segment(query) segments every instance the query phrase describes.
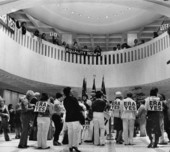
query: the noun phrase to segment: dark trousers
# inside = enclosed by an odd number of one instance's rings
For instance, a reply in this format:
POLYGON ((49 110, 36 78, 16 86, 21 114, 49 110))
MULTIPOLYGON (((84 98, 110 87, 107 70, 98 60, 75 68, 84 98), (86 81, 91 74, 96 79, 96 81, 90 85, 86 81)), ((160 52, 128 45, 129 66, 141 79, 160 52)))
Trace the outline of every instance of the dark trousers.
POLYGON ((30 115, 26 113, 22 114, 21 115, 21 119, 22 129, 20 141, 19 145, 24 147, 27 146, 27 142, 29 129, 30 125, 29 127, 30 119, 30 115))
POLYGON ((2 129, 4 133, 4 137, 6 141, 7 141, 11 140, 9 138, 8 132, 9 134, 9 125, 7 120, 6 119, 2 119, 1 125, 1 129, 2 129))
POLYGON ((155 143, 154 144, 154 146, 158 146, 157 145, 159 141, 159 137, 161 136, 160 124, 159 119, 158 120, 156 116, 155 118, 153 117, 148 119, 147 118, 146 131, 151 143, 155 143), (153 139, 152 134, 155 134, 155 141, 153 142, 153 139))
POLYGON ((157 134, 155 134, 155 141, 153 142, 153 138, 151 133, 149 133, 148 136, 150 140, 150 143, 155 143, 154 144, 156 147, 159 141, 159 137, 161 137, 157 134))
POLYGON ((166 132, 168 136, 169 142, 170 140, 170 120, 166 119, 165 121, 164 119, 164 127, 166 132))
POLYGON ((54 123, 55 127, 54 140, 55 141, 53 142, 58 141, 60 133, 63 127, 63 123, 61 118, 62 117, 56 114, 53 114, 52 119, 54 123))

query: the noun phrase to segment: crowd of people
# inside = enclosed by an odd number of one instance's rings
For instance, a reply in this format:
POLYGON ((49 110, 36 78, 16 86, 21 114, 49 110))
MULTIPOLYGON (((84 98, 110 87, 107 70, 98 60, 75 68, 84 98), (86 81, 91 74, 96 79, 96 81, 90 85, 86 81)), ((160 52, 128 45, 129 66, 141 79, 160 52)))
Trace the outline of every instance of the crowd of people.
MULTIPOLYGON (((100 46, 100 45, 95 46, 95 48, 93 50, 88 48, 87 45, 83 46, 83 47, 79 45, 77 41, 74 41, 73 44, 68 44, 64 41, 61 40, 61 36, 53 34, 52 37, 52 39, 48 37, 47 39, 47 34, 43 33, 41 33, 37 30, 36 30, 32 33, 33 37, 36 36, 40 42, 43 40, 48 41, 56 45, 64 47, 66 52, 69 53, 84 55, 90 55, 101 56, 102 50, 100 46)), ((146 40, 142 39, 139 41, 138 39, 134 39, 134 45, 132 46, 128 45, 126 42, 122 44, 119 43, 111 49, 114 51, 125 49, 126 49, 140 45, 145 43, 145 41, 146 40)), ((22 34, 26 34, 26 30, 27 30, 25 22, 19 23, 17 20, 16 23, 17 28, 21 28, 22 34)), ((153 32, 153 38, 159 37, 158 32, 153 32)))
POLYGON ((159 93, 157 88, 152 88, 150 91, 150 95, 142 100, 138 106, 136 102, 133 98, 133 92, 128 92, 125 97, 120 91, 115 92, 114 100, 109 102, 101 91, 92 92, 90 99, 87 94, 83 94, 81 98, 78 94, 69 87, 63 88, 63 93, 57 91, 55 98, 49 97, 47 93, 40 93, 29 90, 27 92, 23 97, 20 97, 19 101, 14 109, 11 103, 7 108, 4 98, 0 97, 0 125, 6 141, 10 141, 9 130, 9 126, 16 134, 15 138, 19 140, 18 148, 28 148, 28 136, 30 141, 31 140, 37 141, 37 149, 47 149, 51 148, 47 144, 47 139, 53 139, 53 146, 60 146, 64 144, 68 144, 68 148, 70 152, 75 151, 80 152, 79 148, 78 148, 82 141, 87 142, 91 142, 95 145, 104 146, 106 142, 106 137, 109 133, 107 128, 109 124, 108 122, 113 119, 113 128, 116 132, 115 136, 116 144, 134 145, 133 139, 136 135, 136 131, 140 133, 140 137, 148 136, 150 141, 148 148, 157 148, 158 144, 167 144, 164 135, 165 131, 169 140, 170 140, 170 101, 165 99, 164 95, 159 93), (55 132, 52 132, 54 126, 55 132), (62 135, 62 139, 58 138, 62 135))

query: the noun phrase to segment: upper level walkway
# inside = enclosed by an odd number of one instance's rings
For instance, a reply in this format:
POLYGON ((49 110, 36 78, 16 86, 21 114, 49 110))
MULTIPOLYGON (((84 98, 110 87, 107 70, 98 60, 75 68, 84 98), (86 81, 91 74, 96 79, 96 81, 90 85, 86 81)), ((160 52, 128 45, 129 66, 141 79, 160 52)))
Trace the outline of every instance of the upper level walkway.
POLYGON ((115 52, 111 51, 107 52, 102 52, 101 56, 83 55, 75 54, 71 53, 67 53, 64 48, 50 43, 45 41, 40 41, 36 37, 31 35, 31 33, 27 32, 26 35, 22 35, 20 29, 16 29, 15 33, 13 34, 8 30, 5 27, 1 26, 0 31, 0 42, 0 69, 4 71, 17 76, 23 78, 41 83, 50 84, 60 86, 69 86, 73 87, 78 88, 82 87, 83 78, 86 78, 87 84, 87 88, 91 88, 93 81, 94 75, 96 82, 96 88, 101 88, 101 80, 104 75, 105 84, 106 88, 118 88, 152 84, 156 82, 159 82, 170 79, 170 67, 167 63, 170 59, 170 53, 169 49, 170 47, 170 43, 169 36, 167 32, 164 33, 158 37, 144 44, 129 49, 121 50, 115 52))

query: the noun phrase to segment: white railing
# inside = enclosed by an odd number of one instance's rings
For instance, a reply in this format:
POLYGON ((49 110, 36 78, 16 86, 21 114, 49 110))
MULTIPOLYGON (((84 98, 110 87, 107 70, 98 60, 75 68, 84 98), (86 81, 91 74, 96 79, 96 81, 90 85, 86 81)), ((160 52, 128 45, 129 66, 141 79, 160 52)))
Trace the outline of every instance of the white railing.
POLYGON ((15 33, 13 34, 9 31, 3 26, 2 25, 2 30, 10 37, 15 41, 21 45, 35 52, 44 56, 49 57, 54 59, 78 64, 95 65, 106 65, 119 64, 136 61, 136 60, 140 60, 151 56, 159 52, 164 50, 169 47, 170 43, 169 38, 169 34, 168 36, 167 32, 164 33, 158 37, 146 43, 132 48, 121 50, 115 52, 115 51, 102 52, 102 56, 90 55, 83 55, 71 53, 66 52, 64 47, 59 46, 43 40, 41 40, 35 36, 33 38, 32 34, 27 31, 26 35, 22 35, 20 29, 15 28, 15 33))

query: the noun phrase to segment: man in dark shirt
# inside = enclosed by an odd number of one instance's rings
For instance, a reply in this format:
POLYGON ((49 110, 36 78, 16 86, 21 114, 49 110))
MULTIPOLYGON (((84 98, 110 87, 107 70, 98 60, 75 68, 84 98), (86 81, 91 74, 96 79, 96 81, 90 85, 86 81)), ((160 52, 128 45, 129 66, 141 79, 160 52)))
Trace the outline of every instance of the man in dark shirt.
POLYGON ((70 87, 65 87, 67 88, 64 88, 63 92, 65 96, 64 102, 63 102, 66 112, 66 116, 65 121, 68 128, 68 141, 69 151, 72 152, 74 149, 76 152, 80 152, 80 150, 78 150, 79 142, 80 127, 80 107, 78 103, 78 101, 73 95, 72 91, 70 87))
POLYGON ((105 131, 104 118, 104 113, 103 113, 106 106, 106 103, 102 98, 103 95, 101 91, 97 91, 96 94, 96 98, 92 105, 93 116, 94 128, 94 144, 97 145, 103 145, 101 146, 105 145, 105 139, 104 135, 105 131), (100 131, 100 135, 99 137, 99 133, 100 131))

